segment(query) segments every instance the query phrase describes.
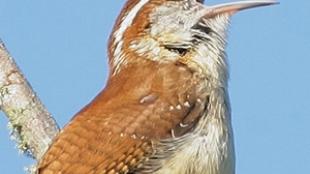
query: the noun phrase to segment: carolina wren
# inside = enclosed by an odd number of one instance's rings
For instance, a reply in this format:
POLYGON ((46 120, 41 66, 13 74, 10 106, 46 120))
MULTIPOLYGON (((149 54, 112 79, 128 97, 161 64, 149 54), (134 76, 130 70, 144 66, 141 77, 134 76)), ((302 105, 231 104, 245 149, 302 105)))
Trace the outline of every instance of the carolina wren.
POLYGON ((275 4, 276 2, 272 0, 234 2, 212 6, 203 6, 203 0, 128 0, 119 17, 110 38, 109 47, 109 62, 110 70, 109 79, 105 88, 95 99, 75 116, 57 137, 38 165, 38 173, 43 174, 124 174, 128 173, 161 174, 235 174, 233 138, 227 89, 228 72, 225 56, 226 31, 228 26, 230 17, 235 13, 241 10, 254 7, 275 4))

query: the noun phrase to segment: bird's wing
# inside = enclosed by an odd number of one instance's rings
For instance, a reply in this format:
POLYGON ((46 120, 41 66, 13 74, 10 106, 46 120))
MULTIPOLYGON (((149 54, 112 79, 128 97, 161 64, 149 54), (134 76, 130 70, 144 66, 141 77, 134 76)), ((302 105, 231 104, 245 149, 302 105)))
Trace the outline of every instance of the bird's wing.
POLYGON ((104 92, 97 97, 93 102, 79 113, 64 129, 58 136, 50 148, 39 163, 38 168, 39 174, 54 174, 58 173, 67 174, 103 174, 126 173, 136 168, 149 156, 153 153, 153 143, 157 141, 175 136, 179 136, 191 130, 191 129, 204 110, 206 97, 198 98, 193 94, 196 92, 190 85, 194 79, 191 73, 187 73, 182 70, 174 72, 169 72, 171 68, 167 68, 145 78, 145 75, 137 75, 133 78, 130 76, 123 75, 121 79, 112 80, 104 92), (132 83, 138 87, 131 87, 132 83), (118 85, 121 80, 122 86, 118 85))
POLYGON ((65 174, 109 174, 124 173, 128 172, 131 167, 136 166, 147 153, 151 151, 151 145, 149 142, 138 139, 134 139, 129 137, 120 137, 120 135, 105 133, 96 136, 97 132, 93 129, 96 129, 96 125, 94 124, 95 127, 81 126, 77 124, 72 124, 67 127, 64 132, 60 134, 39 164, 38 171, 39 174, 56 174, 60 173, 65 174))
POLYGON ((114 120, 83 119, 82 117, 78 117, 63 130, 57 138, 40 163, 38 170, 40 174, 55 174, 61 171, 64 174, 88 174, 107 173, 111 174, 118 173, 125 173, 138 166, 145 158, 153 153, 152 143, 163 138, 168 138, 172 136, 178 136, 187 132, 195 121, 196 114, 199 114, 197 107, 193 107, 184 112, 175 109, 175 114, 180 114, 178 120, 169 120, 173 114, 160 118, 161 114, 156 116, 156 110, 146 112, 136 119, 141 119, 141 123, 128 120, 129 118, 114 120), (128 123, 126 126, 118 127, 119 123, 128 123), (150 116, 151 121, 141 118, 150 116), (110 124, 111 127, 106 128, 105 124, 110 124), (183 126, 179 126, 182 121, 183 126), (153 131, 157 132, 152 135, 153 131))

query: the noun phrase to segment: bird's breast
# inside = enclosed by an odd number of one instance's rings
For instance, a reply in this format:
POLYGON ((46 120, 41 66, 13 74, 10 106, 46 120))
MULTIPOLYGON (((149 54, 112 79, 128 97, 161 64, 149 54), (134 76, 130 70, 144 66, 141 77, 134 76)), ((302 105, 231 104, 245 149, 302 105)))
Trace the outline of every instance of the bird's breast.
POLYGON ((182 140, 177 140, 173 146, 177 147, 172 155, 165 161, 160 169, 155 173, 158 174, 217 174, 233 174, 234 164, 234 157, 233 146, 230 138, 228 134, 221 134, 218 126, 210 125, 210 129, 213 129, 206 135, 190 134, 185 136, 187 137, 182 140))
POLYGON ((230 115, 226 92, 219 88, 220 89, 211 90, 207 100, 197 100, 204 104, 205 106, 200 118, 191 131, 181 136, 163 140, 154 146, 155 148, 155 154, 147 161, 146 168, 152 166, 149 173, 164 174, 234 174, 234 156, 233 137, 230 119, 230 115))

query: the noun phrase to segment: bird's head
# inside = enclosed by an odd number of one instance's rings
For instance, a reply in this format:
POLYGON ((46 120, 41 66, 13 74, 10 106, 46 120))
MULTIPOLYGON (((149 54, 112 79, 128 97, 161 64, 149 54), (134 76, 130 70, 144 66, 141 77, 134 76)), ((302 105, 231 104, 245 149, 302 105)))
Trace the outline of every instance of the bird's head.
POLYGON ((114 30, 110 38, 110 45, 109 49, 110 65, 113 74, 120 72, 125 65, 133 63, 139 63, 142 61, 155 61, 161 63, 177 62, 185 64, 191 68, 207 73, 213 72, 215 76, 221 76, 219 69, 225 69, 226 65, 224 57, 225 41, 226 31, 231 15, 241 10, 261 6, 275 4, 275 0, 252 0, 227 3, 211 6, 206 6, 202 4, 204 0, 128 0, 119 17, 115 25, 114 30))

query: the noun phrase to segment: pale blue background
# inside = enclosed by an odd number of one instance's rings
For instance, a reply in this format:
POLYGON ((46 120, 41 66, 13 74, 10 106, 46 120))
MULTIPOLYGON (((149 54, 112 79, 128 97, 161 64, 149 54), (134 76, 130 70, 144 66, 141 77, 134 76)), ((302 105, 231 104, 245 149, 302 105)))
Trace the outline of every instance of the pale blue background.
MULTIPOLYGON (((310 91, 310 0, 296 1, 282 0, 281 5, 245 11, 235 16, 232 21, 229 40, 228 53, 231 71, 230 85, 229 89, 232 103, 238 174, 301 174, 310 173, 310 91)), ((119 12, 125 0, 115 0, 111 1, 101 0, 55 0, 51 1, 41 0, 24 1, 20 0, 0 0, 0 36, 3 40, 32 85, 48 108, 62 126, 84 105, 89 102, 104 85, 107 75, 106 42, 114 21, 119 12)), ((23 166, 30 164, 31 160, 19 155, 14 147, 14 143, 10 141, 6 125, 7 119, 0 114, 0 168, 1 174, 18 174, 23 173, 23 166)), ((209 3, 217 3, 217 0, 210 0, 209 3)))

